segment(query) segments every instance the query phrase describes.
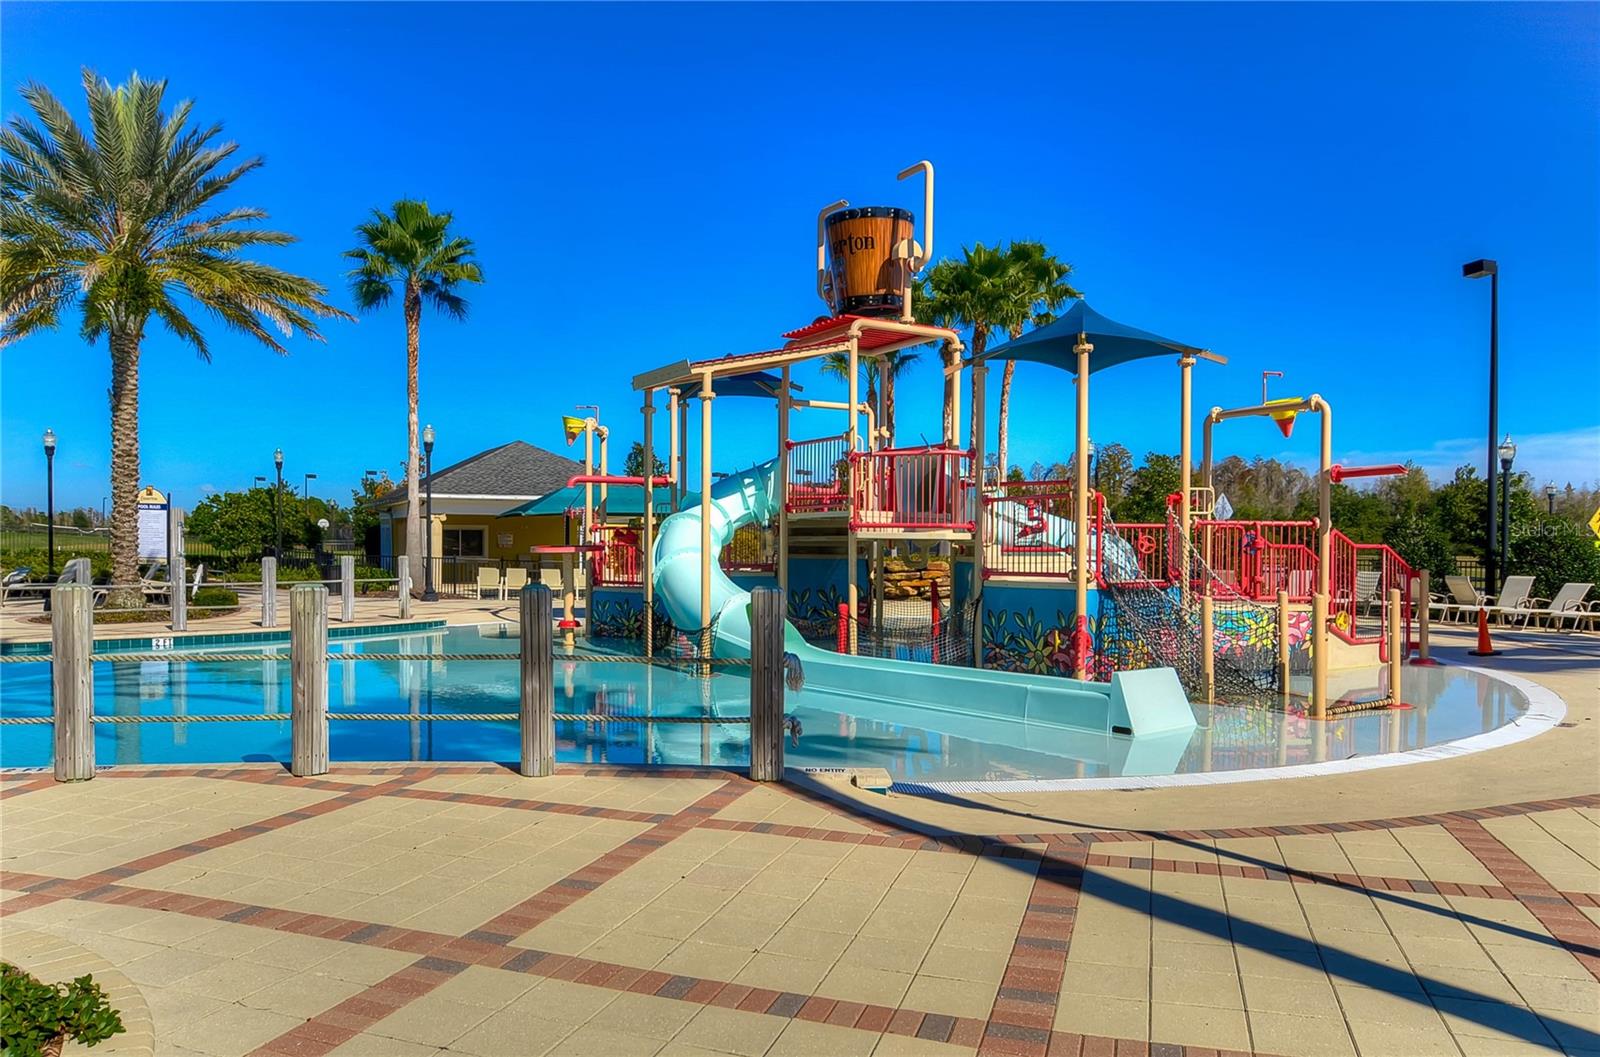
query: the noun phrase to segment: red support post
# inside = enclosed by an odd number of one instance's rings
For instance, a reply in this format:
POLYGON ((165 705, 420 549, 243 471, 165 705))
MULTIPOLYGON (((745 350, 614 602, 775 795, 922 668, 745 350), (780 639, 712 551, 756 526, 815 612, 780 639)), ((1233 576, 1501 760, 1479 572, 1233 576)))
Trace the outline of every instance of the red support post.
POLYGON ((848 603, 841 602, 838 607, 837 651, 842 654, 849 653, 849 608, 848 603))

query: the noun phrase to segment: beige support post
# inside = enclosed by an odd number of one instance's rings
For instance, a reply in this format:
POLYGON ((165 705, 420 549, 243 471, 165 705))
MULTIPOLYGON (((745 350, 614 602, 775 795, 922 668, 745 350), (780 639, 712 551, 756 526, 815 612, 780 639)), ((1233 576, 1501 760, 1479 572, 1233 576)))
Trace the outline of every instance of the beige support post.
POLYGON ((1207 594, 1200 599, 1201 626, 1200 631, 1200 649, 1202 692, 1206 704, 1215 704, 1215 672, 1214 667, 1215 647, 1213 599, 1207 594))
POLYGON ((848 652, 853 655, 857 653, 858 643, 858 568, 859 557, 857 535, 852 531, 847 531, 847 551, 846 555, 847 573, 847 638, 848 652))
POLYGON ((94 691, 92 665, 93 637, 93 589, 86 584, 70 583, 51 589, 52 681, 54 777, 57 781, 87 780, 94 777, 95 757, 93 718, 94 691))
POLYGON ((170 616, 171 629, 175 632, 187 631, 187 591, 186 562, 183 557, 177 557, 172 561, 169 588, 170 616))
MULTIPOLYGON (((584 508, 580 544, 587 545, 592 541, 594 507, 592 482, 586 480, 584 484, 584 508)), ((597 423, 593 417, 587 417, 585 421, 585 432, 584 473, 586 477, 594 475, 594 434, 597 423)))
POLYGON ((750 765, 749 776, 752 781, 780 781, 784 767, 784 651, 783 647, 784 593, 774 588, 758 587, 751 594, 750 741, 750 765))
POLYGON ((779 456, 777 480, 780 501, 778 505, 778 531, 776 579, 779 588, 787 598, 789 551, 789 523, 787 494, 790 475, 790 454, 788 446, 790 434, 791 386, 791 368, 786 363, 781 370, 781 387, 778 399, 778 446, 779 456))
POLYGON ((398 617, 402 620, 409 620, 411 613, 411 591, 412 583, 409 558, 403 554, 396 558, 397 574, 398 606, 398 617))
POLYGON ((1318 556, 1317 593, 1313 600, 1313 716, 1320 719, 1327 716, 1327 681, 1329 632, 1327 625, 1330 594, 1331 538, 1331 410, 1318 394, 1313 394, 1307 402, 1310 409, 1321 412, 1321 424, 1318 511, 1318 556))
MULTIPOLYGON (((847 578, 848 634, 850 653, 855 655, 857 647, 859 615, 858 564, 858 544, 855 530, 847 525, 847 578)), ((848 343, 848 367, 847 428, 846 432, 847 458, 858 450, 859 364, 859 340, 852 335, 848 343)), ((849 495, 854 496, 856 490, 853 475, 859 463, 851 462, 852 478, 847 484, 849 495)), ((855 511, 851 508, 846 517, 853 517, 855 511)))
POLYGON ((646 657, 653 657, 653 591, 654 535, 653 480, 655 463, 653 441, 654 389, 646 389, 644 394, 642 443, 644 451, 643 522, 641 568, 642 572, 644 651, 646 657))
POLYGON ((354 555, 340 555, 341 623, 352 623, 355 618, 354 555))
POLYGON ((711 605, 711 578, 712 564, 719 557, 712 552, 710 511, 708 507, 712 485, 712 402, 715 397, 710 373, 702 376, 700 388, 701 416, 701 509, 700 528, 701 546, 700 563, 700 618, 702 625, 700 637, 700 658, 710 658, 713 644, 711 605))
POLYGON ((1278 679, 1280 688, 1280 697, 1286 705, 1290 693, 1291 644, 1290 639, 1290 613, 1288 591, 1280 589, 1277 594, 1278 679))
POLYGON ((292 687, 291 712, 291 773, 297 777, 326 774, 329 762, 328 735, 327 589, 321 584, 297 584, 290 591, 290 656, 292 687))
MULTIPOLYGON (((1192 512, 1192 369, 1196 361, 1194 357, 1186 355, 1179 359, 1180 371, 1180 545, 1178 553, 1185 556, 1189 553, 1192 512)), ((1187 557, 1183 557, 1179 576, 1180 606, 1187 607, 1190 588, 1187 557)))
POLYGON ((1416 663, 1420 665, 1431 665, 1430 651, 1431 607, 1430 572, 1426 569, 1419 570, 1418 595, 1416 605, 1418 625, 1418 655, 1416 663))
MULTIPOLYGON (((608 451, 609 429, 604 426, 596 426, 600 437, 600 449, 599 472, 602 477, 609 475, 608 460, 608 451)), ((599 487, 598 514, 598 524, 604 525, 607 520, 607 505, 609 484, 601 483, 599 487)))
POLYGON ((1074 476, 1075 513, 1074 518, 1074 578, 1075 593, 1073 634, 1074 678, 1085 679, 1087 674, 1087 650, 1082 646, 1087 627, 1089 505, 1088 459, 1089 429, 1089 357, 1094 347, 1081 337, 1074 350, 1077 355, 1076 385, 1077 389, 1077 434, 1074 476))
POLYGON ((1387 634, 1389 681, 1391 704, 1397 708, 1402 702, 1402 672, 1407 651, 1402 604, 1402 592, 1395 587, 1388 591, 1387 634))
POLYGON ((675 513, 679 508, 679 502, 683 481, 683 470, 681 426, 680 391, 676 386, 668 389, 669 448, 668 475, 671 479, 669 487, 670 510, 675 513))
MULTIPOLYGON (((977 606, 978 618, 972 622, 973 648, 973 664, 980 669, 983 665, 983 643, 982 596, 986 559, 988 520, 984 488, 987 452, 986 391, 988 367, 986 362, 974 362, 972 369, 972 398, 971 425, 973 441, 973 456, 976 491, 974 498, 973 570, 970 596, 977 606)), ((953 591, 955 565, 952 555, 951 570, 953 591)))
POLYGON ((1312 718, 1320 720, 1327 719, 1327 654, 1329 647, 1329 637, 1327 628, 1329 601, 1327 594, 1319 592, 1312 597, 1312 625, 1311 629, 1312 669, 1312 718))
POLYGON ((689 407, 687 400, 681 400, 679 406, 678 411, 680 443, 680 468, 678 498, 679 506, 685 501, 687 493, 686 456, 684 450, 687 444, 689 407))
POLYGON ((563 636, 563 644, 569 652, 575 648, 575 633, 578 625, 575 616, 577 593, 576 585, 575 556, 568 550, 562 554, 562 588, 563 618, 561 625, 563 636))
POLYGON ((264 628, 272 628, 277 626, 276 614, 277 562, 276 557, 263 557, 261 561, 261 609, 260 626, 264 628))
POLYGON ((542 584, 529 584, 521 590, 519 599, 520 675, 520 700, 519 715, 521 746, 519 774, 529 777, 546 777, 554 774, 555 734, 554 727, 554 691, 552 641, 553 620, 551 591, 542 584))

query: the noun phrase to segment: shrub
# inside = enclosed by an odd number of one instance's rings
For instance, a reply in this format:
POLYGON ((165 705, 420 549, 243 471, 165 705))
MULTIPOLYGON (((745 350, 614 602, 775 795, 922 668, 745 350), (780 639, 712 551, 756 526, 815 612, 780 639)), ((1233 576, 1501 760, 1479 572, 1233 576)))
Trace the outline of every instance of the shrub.
POLYGON ((194 592, 189 605, 196 607, 226 606, 232 607, 239 605, 239 598, 236 592, 228 588, 213 586, 203 587, 194 592))
POLYGON ((89 1048, 126 1030, 118 1013, 109 1006, 103 991, 88 974, 69 983, 45 984, 10 963, 0 963, 0 1033, 7 1057, 40 1057, 47 1053, 59 1053, 58 1040, 74 1040, 89 1048))
POLYGON ((1600 549, 1587 531, 1558 516, 1540 515, 1535 519, 1514 521, 1512 526, 1506 574, 1533 575, 1535 579, 1533 595, 1549 600, 1567 582, 1600 583, 1600 549))

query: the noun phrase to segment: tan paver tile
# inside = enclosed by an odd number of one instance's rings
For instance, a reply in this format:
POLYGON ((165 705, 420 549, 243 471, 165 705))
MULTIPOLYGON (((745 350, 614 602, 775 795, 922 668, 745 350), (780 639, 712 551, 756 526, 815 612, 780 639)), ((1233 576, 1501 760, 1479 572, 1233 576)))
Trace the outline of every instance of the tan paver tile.
POLYGON ((691 1021, 701 1007, 693 1003, 624 992, 600 1011, 588 1022, 592 1026, 658 1039, 664 1042, 673 1038, 691 1021))
POLYGON ((663 972, 714 979, 732 980, 754 956, 754 950, 748 947, 735 947, 685 940, 655 967, 663 972))
POLYGON ((1148 1003, 1131 999, 1072 993, 1063 990, 1056 1011, 1053 1028, 1059 1031, 1141 1040, 1149 1038, 1150 1007, 1148 1003))
POLYGON ((1250 1039, 1244 1010, 1153 1002, 1150 1007, 1150 1039, 1157 1042, 1171 1042, 1210 1048, 1245 1050, 1250 1049, 1250 1039))
POLYGON ((1165 943, 1155 946, 1152 952, 1153 963, 1156 968, 1170 968, 1206 972, 1236 972, 1236 960, 1231 944, 1222 942, 1209 943, 1165 943))
POLYGON ((1151 972, 1151 1001, 1156 1004, 1196 1005, 1228 1009, 1243 1009, 1244 1005, 1239 975, 1232 972, 1209 972, 1190 969, 1153 968, 1151 972))
POLYGON ((1501 971, 1514 976, 1541 976, 1592 980, 1593 978, 1571 953, 1557 946, 1536 944, 1525 941, 1519 945, 1493 945, 1485 948, 1501 971))
POLYGON ((872 1057, 972 1057, 977 1051, 975 1047, 958 1046, 946 1043, 937 1043, 917 1038, 886 1033, 880 1037, 876 1047, 872 1052, 872 1057))
MULTIPOLYGON (((361 1033, 330 1052, 337 1057, 433 1057, 440 1052, 438 1047, 400 1040, 371 1033, 361 1033)), ((538 1053, 530 1050, 527 1057, 538 1057, 538 1053)), ((485 1052, 482 1057, 498 1057, 485 1052)))
POLYGON ((817 990, 833 968, 831 961, 777 955, 763 952, 755 955, 731 978, 731 982, 778 991, 790 991, 802 994, 810 994, 817 990))
POLYGON ((803 928, 788 923, 761 947, 763 952, 786 957, 819 959, 832 963, 854 942, 850 936, 835 932, 803 928))
POLYGON ((1439 1016, 1432 1001, 1422 993, 1393 993, 1366 987, 1340 985, 1336 981, 1336 991, 1347 1018, 1351 1021, 1414 1026, 1425 1029, 1439 1024, 1439 1016))
MULTIPOLYGON (((913 987, 913 978, 909 973, 895 972, 841 962, 835 965, 816 989, 816 993, 835 998, 896 1008, 902 1004, 916 1005, 919 1000, 908 997, 908 989, 913 987)), ((928 977, 930 991, 918 992, 925 994, 938 993, 954 982, 928 977)), ((917 1007, 940 1012, 955 1012, 951 1010, 923 1005, 917 1007)), ((981 991, 980 985, 965 984, 967 991, 981 991)))
POLYGON ((880 937, 858 937, 839 959, 842 963, 905 973, 913 973, 919 970, 930 947, 930 943, 915 939, 899 939, 880 937))
POLYGON ((511 1005, 538 985, 539 981, 536 977, 478 966, 470 966, 432 991, 430 997, 484 1007, 494 1011, 511 1005))
POLYGON ((188 1022, 170 1033, 166 1040, 175 1045, 218 1057, 238 1057, 304 1023, 303 1018, 228 1003, 209 1015, 188 1022))
POLYGON ((1062 984, 1062 992, 1067 993, 1108 996, 1148 1001, 1151 983, 1151 971, 1142 967, 1104 965, 1079 962, 1075 948, 1070 953, 1062 984))
POLYGON ((1263 1053, 1292 1054, 1298 1057, 1354 1057, 1356 1050, 1344 1020, 1336 1017, 1307 1017, 1252 1010, 1247 1016, 1255 1048, 1263 1053))
POLYGON ((1342 1016, 1333 986, 1323 977, 1315 976, 1273 977, 1248 975, 1241 977, 1246 1007, 1252 1015, 1258 1012, 1272 1012, 1304 1017, 1337 1018, 1342 1016))
POLYGON ((1460 1051, 1449 1031, 1442 1025, 1426 1027, 1383 1023, 1372 1023, 1351 1019, 1350 1028, 1362 1057, 1457 1057, 1460 1051))
POLYGON ((249 1007, 269 1010, 308 1019, 367 989, 368 985, 314 972, 301 972, 292 975, 253 992, 239 999, 240 1004, 249 1007))
POLYGON ((561 1040, 551 1052, 562 1057, 652 1057, 665 1045, 664 1040, 656 1039, 585 1025, 561 1040))
POLYGON ((917 975, 967 980, 998 985, 1004 975, 1009 959, 1010 950, 978 950, 943 944, 937 944, 931 947, 916 971, 917 975))
POLYGON ((1600 984, 1591 977, 1557 977, 1530 975, 1514 975, 1509 978, 1526 1005, 1540 1013, 1575 1014, 1586 1015, 1593 1024, 1600 1025, 1600 984))
POLYGON ((293 971, 242 959, 236 959, 217 963, 174 982, 172 987, 229 1002, 237 1002, 265 988, 288 980, 294 975, 293 971))
MULTIPOLYGON (((162 948, 142 957, 124 963, 112 958, 114 964, 120 964, 131 980, 140 985, 169 986, 194 974, 204 972, 225 963, 224 959, 199 951, 177 948, 162 948)), ((217 998, 232 998, 218 995, 217 998)))
POLYGON ((1436 1002, 1439 1012, 1453 1035, 1527 1041, 1553 1046, 1554 1040, 1539 1018, 1525 1008, 1494 1002, 1467 1001, 1449 998, 1438 998, 1436 1002))
POLYGON ((716 1007, 705 1007, 700 1010, 673 1041, 748 1057, 762 1057, 789 1022, 782 1018, 716 1007))
POLYGON ((766 1057, 865 1057, 874 1053, 881 1037, 878 1033, 795 1019, 783 1029, 777 1040, 767 1052, 766 1057))
POLYGON ((486 1019, 491 1011, 485 1007, 441 998, 434 994, 426 994, 379 1021, 368 1030, 372 1033, 400 1040, 438 1046, 446 1046, 486 1019))

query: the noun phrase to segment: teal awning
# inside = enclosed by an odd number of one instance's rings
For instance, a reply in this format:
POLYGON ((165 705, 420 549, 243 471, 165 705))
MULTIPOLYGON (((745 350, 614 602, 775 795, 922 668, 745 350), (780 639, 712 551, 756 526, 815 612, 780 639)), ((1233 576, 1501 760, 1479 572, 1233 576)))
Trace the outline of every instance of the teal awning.
MULTIPOLYGON (((501 513, 498 517, 539 516, 561 516, 571 512, 582 512, 585 486, 577 485, 564 488, 501 513)), ((635 485, 609 485, 607 500, 607 516, 613 518, 643 517, 643 489, 635 485)), ((656 487, 652 498, 657 513, 671 512, 670 493, 666 487, 656 487)), ((596 506, 599 501, 599 486, 595 485, 593 493, 596 506)))
POLYGON ((1097 312, 1080 299, 1057 319, 1001 346, 986 351, 983 360, 1013 360, 1045 363, 1076 374, 1077 355, 1074 349, 1082 337, 1094 347, 1089 357, 1091 372, 1142 358, 1178 354, 1201 355, 1205 350, 1118 322, 1097 312))

